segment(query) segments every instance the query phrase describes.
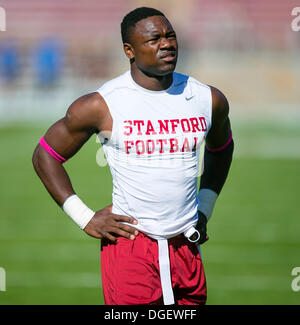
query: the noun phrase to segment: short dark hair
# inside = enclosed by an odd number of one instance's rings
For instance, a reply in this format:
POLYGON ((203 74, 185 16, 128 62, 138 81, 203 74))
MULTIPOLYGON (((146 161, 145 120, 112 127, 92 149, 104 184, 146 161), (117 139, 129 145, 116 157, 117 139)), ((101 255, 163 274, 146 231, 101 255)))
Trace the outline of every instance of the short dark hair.
POLYGON ((130 30, 130 29, 135 27, 136 23, 141 20, 152 16, 161 16, 165 17, 165 15, 160 11, 156 9, 147 7, 139 7, 130 12, 124 17, 122 22, 121 25, 121 30, 122 42, 124 43, 129 42, 130 30))

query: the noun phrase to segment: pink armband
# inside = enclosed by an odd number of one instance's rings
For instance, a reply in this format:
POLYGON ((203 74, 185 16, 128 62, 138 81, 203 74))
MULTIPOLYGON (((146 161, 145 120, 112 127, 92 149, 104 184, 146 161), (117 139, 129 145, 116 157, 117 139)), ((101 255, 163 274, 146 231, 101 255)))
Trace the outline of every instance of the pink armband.
POLYGON ((42 147, 53 157, 61 163, 63 163, 67 161, 66 159, 61 156, 53 149, 48 145, 44 139, 44 137, 42 137, 39 142, 42 147))
POLYGON ((227 146, 231 143, 232 139, 232 131, 230 131, 230 134, 228 139, 226 143, 220 147, 218 148, 210 148, 206 145, 207 150, 211 152, 219 152, 225 149, 226 149, 227 146))

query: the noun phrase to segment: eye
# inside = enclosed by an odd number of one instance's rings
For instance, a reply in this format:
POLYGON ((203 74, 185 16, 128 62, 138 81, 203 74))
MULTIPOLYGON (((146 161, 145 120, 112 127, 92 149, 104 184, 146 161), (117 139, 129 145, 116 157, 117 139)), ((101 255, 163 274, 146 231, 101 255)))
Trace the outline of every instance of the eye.
POLYGON ((172 34, 168 34, 167 37, 167 38, 172 39, 176 39, 176 34, 174 33, 170 33, 172 34))
POLYGON ((159 40, 160 36, 158 35, 152 37, 150 37, 152 38, 147 41, 149 42, 155 41, 159 40))

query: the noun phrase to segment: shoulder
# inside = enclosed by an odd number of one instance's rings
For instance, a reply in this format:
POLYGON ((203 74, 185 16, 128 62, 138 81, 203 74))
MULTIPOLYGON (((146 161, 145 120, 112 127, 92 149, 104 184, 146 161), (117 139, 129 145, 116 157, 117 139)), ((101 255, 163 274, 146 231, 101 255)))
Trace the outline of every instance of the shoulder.
POLYGON ((102 96, 97 92, 91 92, 93 93, 86 94, 78 98, 71 104, 66 113, 65 120, 66 125, 70 128, 94 129, 96 133, 102 119, 104 119, 107 113, 107 106, 102 96))
POLYGON ((218 89, 212 86, 209 86, 211 91, 212 101, 212 116, 213 120, 224 120, 228 117, 229 111, 229 104, 227 99, 225 95, 218 89))
POLYGON ((98 93, 97 92, 93 92, 84 95, 76 99, 70 106, 67 112, 67 116, 71 115, 74 117, 82 117, 86 115, 92 115, 101 113, 104 110, 105 106, 105 101, 102 96, 98 93))

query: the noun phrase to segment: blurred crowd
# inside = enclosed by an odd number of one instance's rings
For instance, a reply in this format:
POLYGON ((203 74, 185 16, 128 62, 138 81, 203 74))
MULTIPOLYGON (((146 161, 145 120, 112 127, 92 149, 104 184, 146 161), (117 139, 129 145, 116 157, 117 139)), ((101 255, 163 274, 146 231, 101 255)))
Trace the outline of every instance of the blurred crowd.
POLYGON ((121 19, 129 10, 142 5, 155 7, 166 13, 178 32, 182 50, 187 56, 203 50, 222 51, 259 51, 263 50, 282 51, 299 50, 300 46, 299 36, 291 31, 291 12, 297 1, 291 0, 286 1, 276 0, 264 2, 257 0, 248 1, 226 0, 195 0, 181 1, 167 0, 163 1, 149 0, 141 1, 125 0, 103 1, 93 0, 79 1, 75 3, 69 0, 40 1, 36 0, 3 0, 1 4, 6 11, 7 19, 7 31, 1 33, 0 54, 0 67, 1 79, 9 84, 15 82, 28 66, 36 85, 47 86, 53 85, 68 68, 75 70, 80 78, 83 74, 89 77, 109 77, 112 66, 116 57, 112 52, 121 50, 119 31, 121 19), (71 58, 76 55, 76 64, 71 58))
MULTIPOLYGON (((31 62, 27 62, 31 69, 32 69, 36 86, 50 86, 55 84, 60 77, 64 63, 64 48, 62 43, 56 38, 47 37, 38 42, 35 48, 31 49, 31 52, 24 56, 31 62)), ((18 78, 22 76, 24 66, 23 64, 24 54, 19 47, 17 42, 13 39, 4 40, 0 45, 0 70, 1 78, 8 84, 14 84, 18 78)))
MULTIPOLYGON (((179 41, 179 54, 178 71, 192 75, 205 83, 216 84, 228 94, 231 99, 246 103, 257 103, 257 97, 261 95, 261 102, 268 101, 273 93, 278 94, 283 102, 287 99, 297 102, 299 98, 297 89, 299 63, 298 57, 300 50, 300 32, 293 31, 291 27, 293 8, 299 6, 299 1, 295 0, 246 1, 240 0, 115 0, 54 0, 50 1, 30 0, 2 0, 0 6, 6 10, 6 32, 0 32, 0 85, 5 92, 0 100, 0 107, 6 115, 5 106, 11 89, 17 88, 23 91, 22 96, 9 106, 17 111, 22 100, 31 110, 34 105, 32 99, 41 95, 40 89, 50 89, 56 92, 58 88, 69 87, 81 92, 117 75, 128 69, 128 62, 123 54, 120 33, 120 24, 124 15, 138 6, 151 6, 163 11, 170 20, 176 31, 179 41), (33 96, 29 91, 39 93, 33 96)), ((66 91, 56 96, 65 96, 66 91)))

